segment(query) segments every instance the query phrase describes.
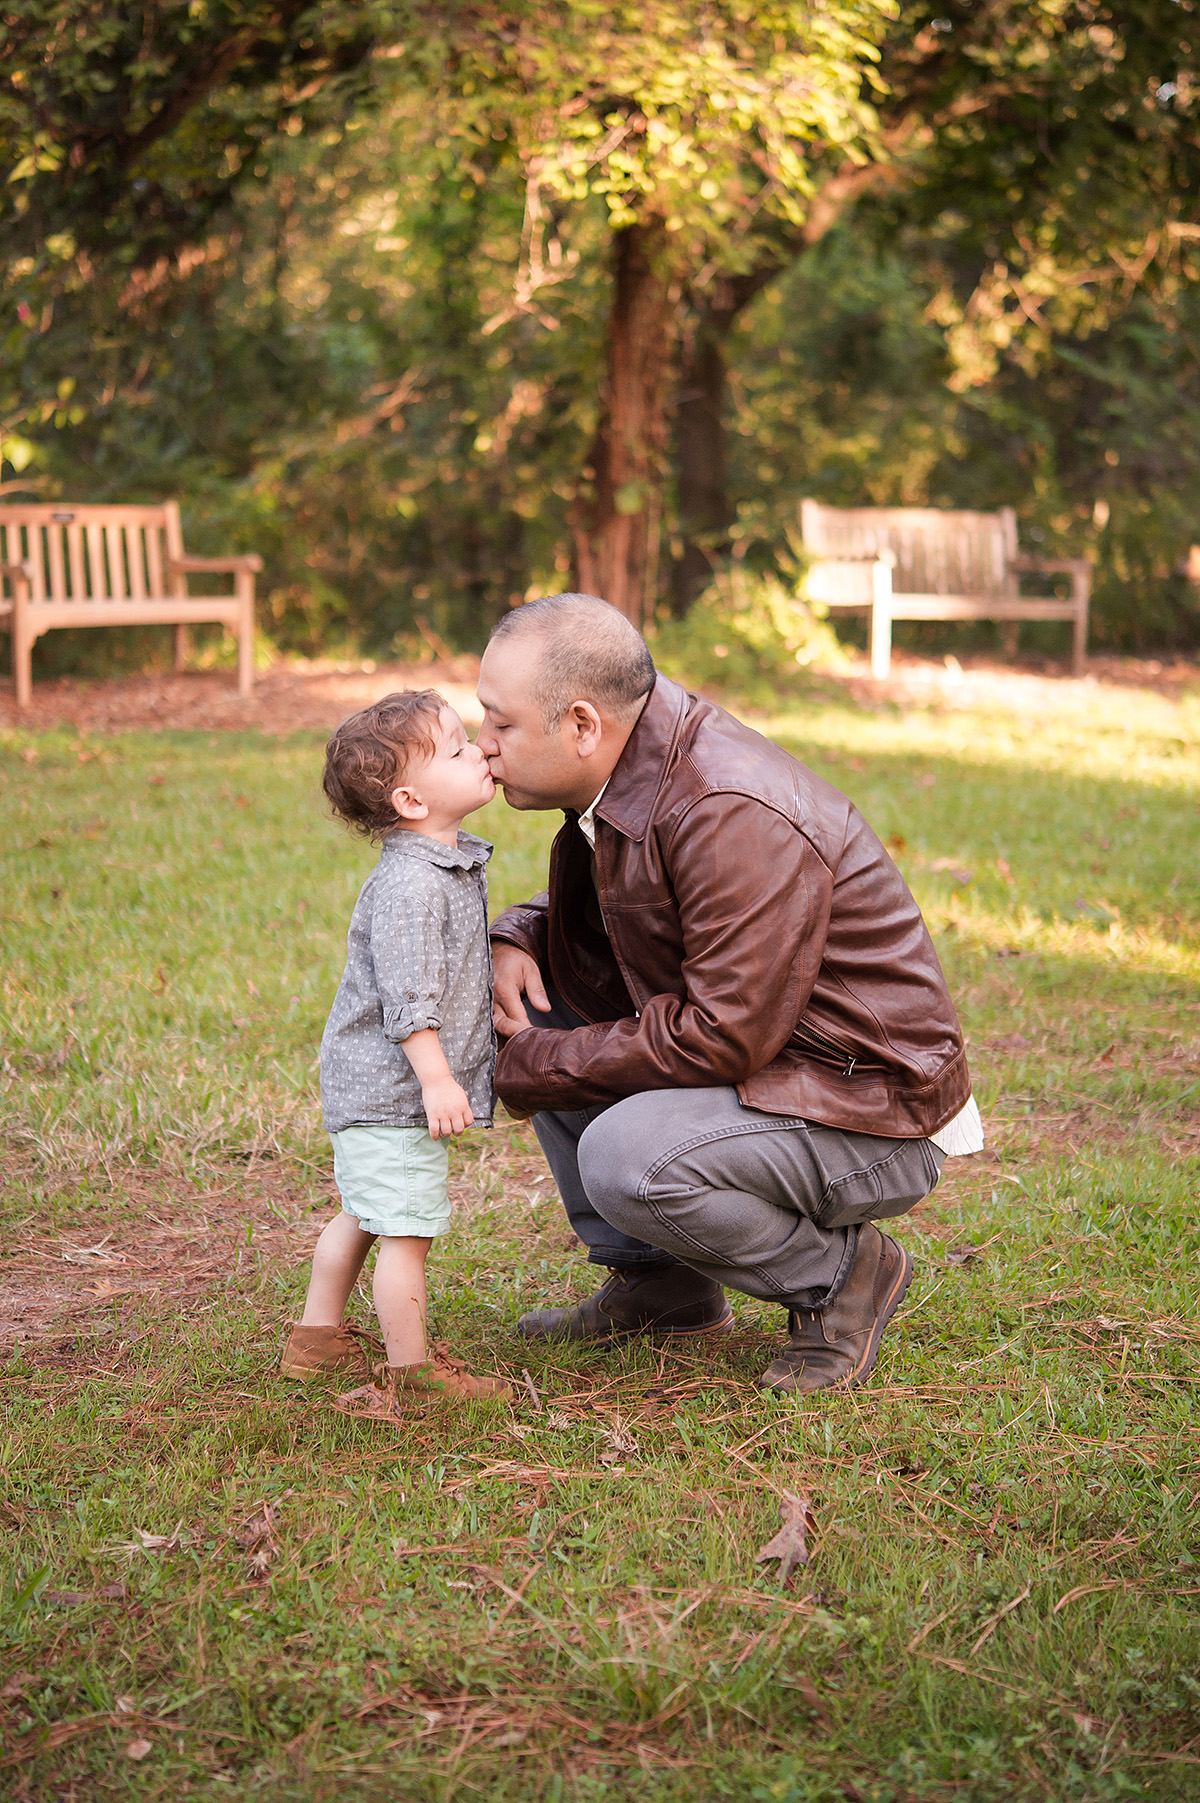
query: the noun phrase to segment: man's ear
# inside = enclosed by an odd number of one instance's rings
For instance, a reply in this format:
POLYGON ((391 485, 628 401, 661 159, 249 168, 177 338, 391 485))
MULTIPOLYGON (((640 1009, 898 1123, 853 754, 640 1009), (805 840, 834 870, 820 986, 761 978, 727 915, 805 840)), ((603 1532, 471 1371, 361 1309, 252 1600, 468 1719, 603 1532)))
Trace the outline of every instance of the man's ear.
POLYGON ((391 794, 391 802, 396 813, 401 819, 412 820, 422 820, 428 817, 429 811, 428 805, 422 802, 414 790, 407 786, 398 786, 391 794))
POLYGON ((604 731, 599 713, 589 701, 578 700, 571 703, 564 717, 568 739, 578 754, 586 757, 594 754, 599 747, 604 731))

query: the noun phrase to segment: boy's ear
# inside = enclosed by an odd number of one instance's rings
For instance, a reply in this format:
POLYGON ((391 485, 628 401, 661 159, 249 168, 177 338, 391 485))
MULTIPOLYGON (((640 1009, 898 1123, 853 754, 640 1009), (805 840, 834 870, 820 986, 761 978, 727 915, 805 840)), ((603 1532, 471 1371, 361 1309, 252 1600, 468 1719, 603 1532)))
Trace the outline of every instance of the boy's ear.
POLYGON ((428 806, 420 800, 415 791, 407 786, 399 786, 392 792, 391 801, 396 813, 401 819, 412 820, 421 820, 427 818, 429 811, 428 806))

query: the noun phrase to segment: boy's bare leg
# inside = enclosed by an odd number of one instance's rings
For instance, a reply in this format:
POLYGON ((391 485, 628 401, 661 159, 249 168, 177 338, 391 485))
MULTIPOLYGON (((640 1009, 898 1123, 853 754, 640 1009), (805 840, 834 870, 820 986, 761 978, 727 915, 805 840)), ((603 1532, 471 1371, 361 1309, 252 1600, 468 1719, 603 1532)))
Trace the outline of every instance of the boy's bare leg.
POLYGON ((342 1322, 346 1305, 375 1237, 364 1231, 351 1216, 341 1213, 328 1223, 317 1242, 304 1311, 300 1325, 307 1327, 336 1327, 342 1322))
POLYGON ((374 1276, 373 1297, 376 1314, 385 1342, 389 1366, 396 1367, 421 1364, 427 1359, 426 1328, 426 1261, 432 1239, 415 1237, 382 1237, 380 1243, 374 1276))

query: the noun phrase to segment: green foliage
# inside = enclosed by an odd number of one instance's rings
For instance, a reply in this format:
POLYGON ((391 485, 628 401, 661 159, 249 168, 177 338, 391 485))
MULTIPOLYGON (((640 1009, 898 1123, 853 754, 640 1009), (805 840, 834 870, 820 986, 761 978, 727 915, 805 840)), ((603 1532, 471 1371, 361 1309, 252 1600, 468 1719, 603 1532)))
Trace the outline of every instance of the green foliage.
MULTIPOLYGON (((1065 319, 1046 301, 1048 334, 1035 351, 1014 339, 983 381, 959 382, 956 342, 938 314, 945 248, 941 235, 925 236, 893 209, 875 206, 833 232, 766 289, 739 325, 733 348, 731 494, 744 532, 773 546, 795 522, 798 500, 809 493, 831 503, 983 508, 1016 506, 1024 548, 1049 555, 1090 555, 1095 561, 1092 644, 1119 650, 1200 643, 1200 595, 1177 573, 1200 523, 1200 282, 1180 281, 1165 297, 1145 288, 1112 294, 1085 326, 1072 310, 1065 319)), ((911 625, 897 627, 898 643, 962 645, 963 630, 911 625)), ((1064 637, 1057 628, 1025 628, 1028 643, 1061 653, 1064 637)), ((975 629, 986 644, 995 628, 975 629)))
POLYGON ((657 666, 681 682, 739 696, 758 706, 773 706, 795 689, 797 673, 814 665, 836 669, 845 663, 845 654, 825 618, 774 574, 758 574, 736 567, 720 575, 681 620, 663 620, 651 634, 651 646, 657 666))
POLYGON ((877 41, 895 10, 893 0, 769 0, 708 0, 700 6, 673 3, 597 5, 593 0, 577 0, 569 7, 522 9, 509 14, 466 13, 442 47, 445 60, 437 69, 428 41, 414 48, 425 81, 445 96, 447 127, 467 133, 489 118, 513 134, 530 184, 565 206, 599 196, 615 228, 655 215, 677 236, 679 260, 731 255, 743 265, 752 257, 761 214, 802 224, 815 187, 813 164, 828 158, 866 162, 876 119, 869 100, 877 41))
MULTIPOLYGON (((509 604, 571 580, 570 509, 596 428, 604 355, 610 229, 640 210, 666 219, 686 311, 728 280, 764 288, 729 336, 728 494, 735 530, 709 536, 717 558, 733 543, 761 573, 777 568, 800 499, 1017 507, 1026 548, 1096 557, 1094 643, 1121 650, 1200 643, 1198 592, 1177 572, 1200 519, 1200 245, 1181 199, 1195 187, 1197 132, 1191 8, 1143 3, 1128 13, 1009 0, 988 7, 809 6, 468 9, 417 18, 397 6, 260 7, 255 0, 103 10, 14 0, 0 112, 0 150, 15 175, 0 192, 0 452, 4 490, 83 499, 181 497, 195 550, 256 549, 266 557, 260 623, 281 649, 386 654, 424 632, 473 649, 509 604)), ((73 634, 40 641, 41 670, 142 662, 163 635, 73 634)), ((908 624, 900 643, 962 645, 964 632, 908 624)), ((680 543, 669 470, 662 514, 664 550, 680 543)), ((1025 644, 1059 650, 1062 632, 1035 626, 1025 644)))

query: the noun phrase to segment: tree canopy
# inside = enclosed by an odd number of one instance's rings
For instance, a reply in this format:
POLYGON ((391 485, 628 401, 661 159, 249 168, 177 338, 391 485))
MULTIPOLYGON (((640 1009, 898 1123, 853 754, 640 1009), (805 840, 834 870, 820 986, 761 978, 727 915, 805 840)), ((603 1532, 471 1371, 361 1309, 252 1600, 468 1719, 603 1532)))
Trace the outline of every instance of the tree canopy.
POLYGON ((1178 573, 1200 502, 1196 20, 1192 3, 1147 0, 1125 7, 1024 0, 929 8, 902 4, 486 7, 168 3, 127 8, 6 0, 0 135, 10 176, 0 199, 4 365, 0 401, 7 481, 77 498, 181 495, 194 539, 261 549, 268 561, 264 627, 281 646, 382 651, 420 634, 477 644, 497 612, 535 589, 583 580, 638 614, 686 607, 726 557, 769 565, 786 552, 797 498, 1018 506, 1029 542, 1099 558, 1097 636, 1114 645, 1196 641, 1194 594, 1178 573))

